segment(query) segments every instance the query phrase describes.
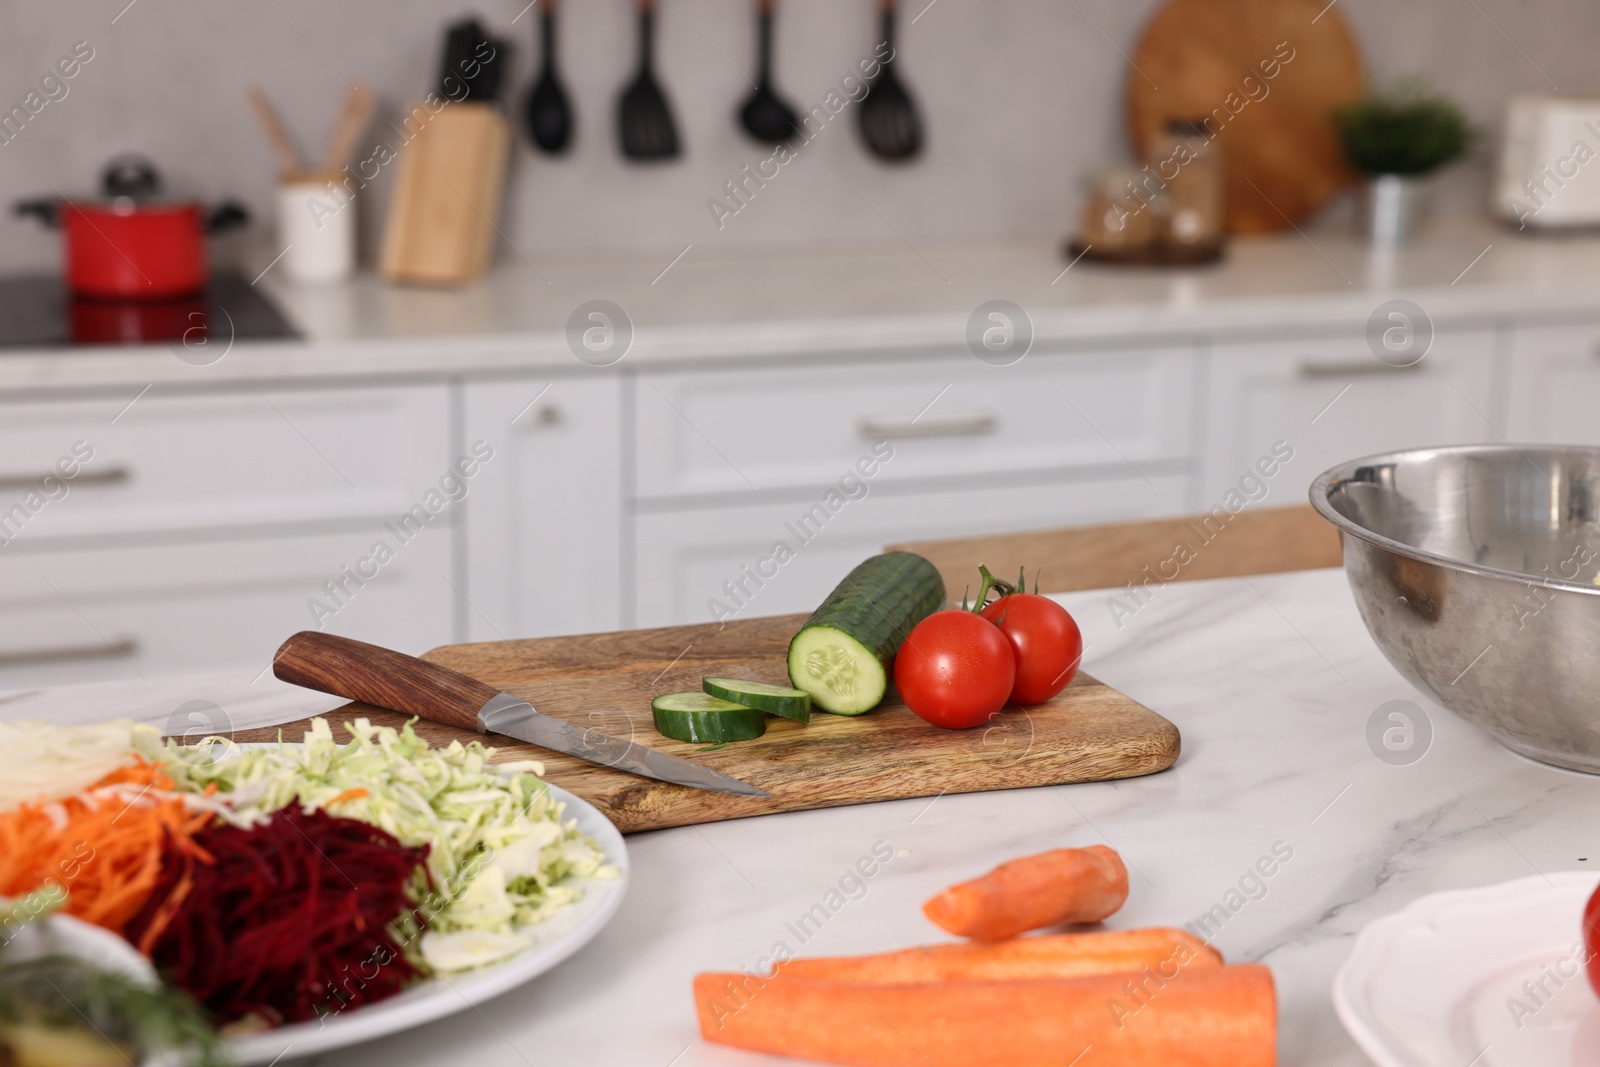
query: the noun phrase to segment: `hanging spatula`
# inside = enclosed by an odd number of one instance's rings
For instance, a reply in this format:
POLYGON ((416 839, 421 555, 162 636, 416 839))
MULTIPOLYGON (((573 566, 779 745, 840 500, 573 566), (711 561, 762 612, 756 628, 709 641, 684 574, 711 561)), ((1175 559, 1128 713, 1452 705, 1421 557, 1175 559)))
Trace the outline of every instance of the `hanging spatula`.
POLYGON ((624 91, 619 104, 619 130, 622 153, 629 159, 645 162, 675 158, 680 152, 678 133, 671 109, 664 92, 655 77, 653 66, 654 38, 654 0, 638 0, 639 41, 639 69, 635 78, 624 91))

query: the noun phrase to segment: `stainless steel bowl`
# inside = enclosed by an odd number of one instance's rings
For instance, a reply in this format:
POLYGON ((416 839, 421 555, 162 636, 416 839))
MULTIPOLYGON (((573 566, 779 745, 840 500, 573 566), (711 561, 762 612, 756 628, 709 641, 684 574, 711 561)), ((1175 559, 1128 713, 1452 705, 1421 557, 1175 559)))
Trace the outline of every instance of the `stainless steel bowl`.
POLYGON ((1600 559, 1600 448, 1506 445, 1423 449, 1372 456, 1335 467, 1318 477, 1310 491, 1312 505, 1342 534, 1345 568, 1363 620, 1383 653, 1408 680, 1448 709, 1483 728, 1512 750, 1546 763, 1600 774, 1600 588, 1594 584, 1600 559))

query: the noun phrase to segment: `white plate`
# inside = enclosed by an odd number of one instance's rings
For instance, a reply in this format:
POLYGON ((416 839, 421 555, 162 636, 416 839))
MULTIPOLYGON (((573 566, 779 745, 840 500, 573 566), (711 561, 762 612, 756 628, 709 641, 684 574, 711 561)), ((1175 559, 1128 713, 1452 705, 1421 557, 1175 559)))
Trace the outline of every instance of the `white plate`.
POLYGON ((592 837, 621 875, 617 879, 583 880, 584 892, 577 902, 539 927, 539 942, 499 964, 422 982, 393 997, 321 1020, 294 1024, 229 1042, 233 1058, 241 1066, 270 1063, 281 1057, 302 1057, 393 1034, 478 1005, 554 968, 594 938, 619 909, 629 878, 627 853, 620 833, 595 807, 568 792, 550 784, 550 795, 566 804, 565 818, 576 818, 580 831, 592 837))
POLYGON ((1332 996, 1338 1017, 1363 1051, 1380 1067, 1592 1067, 1600 1063, 1600 1001, 1586 979, 1580 926, 1583 908, 1598 884, 1596 874, 1562 871, 1474 889, 1431 894, 1365 927, 1335 978, 1332 996))
POLYGON ((9 963, 54 955, 65 955, 78 957, 101 969, 120 973, 146 985, 156 985, 158 980, 154 969, 146 958, 120 935, 64 914, 52 914, 41 920, 24 922, 3 944, 9 963))

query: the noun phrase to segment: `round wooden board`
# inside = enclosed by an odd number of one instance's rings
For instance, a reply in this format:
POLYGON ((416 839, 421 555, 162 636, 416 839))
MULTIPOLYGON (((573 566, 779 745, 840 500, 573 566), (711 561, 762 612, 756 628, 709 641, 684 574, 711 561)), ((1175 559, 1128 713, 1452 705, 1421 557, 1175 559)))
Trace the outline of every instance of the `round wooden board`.
POLYGON ((1154 14, 1135 52, 1128 80, 1128 131, 1136 153, 1172 119, 1208 119, 1208 128, 1223 149, 1226 175, 1226 228, 1235 234, 1283 230, 1318 211, 1351 180, 1332 122, 1332 111, 1362 95, 1363 75, 1359 51, 1338 11, 1324 0, 1170 0, 1154 14))

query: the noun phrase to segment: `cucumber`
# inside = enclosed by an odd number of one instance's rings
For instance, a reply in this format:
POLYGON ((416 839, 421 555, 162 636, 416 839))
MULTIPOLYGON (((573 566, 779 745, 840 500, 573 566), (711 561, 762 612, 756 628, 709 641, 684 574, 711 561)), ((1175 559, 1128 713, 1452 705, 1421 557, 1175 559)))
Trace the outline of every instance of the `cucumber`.
POLYGON ((766 714, 762 711, 700 692, 684 692, 658 696, 652 702, 653 720, 658 732, 675 740, 693 742, 727 742, 753 739, 762 736, 766 729, 766 714))
POLYGON ((939 572, 930 561, 910 552, 896 551, 872 557, 855 567, 808 619, 792 639, 788 651, 788 674, 794 686, 809 693, 816 708, 837 714, 860 715, 881 703, 889 683, 889 664, 912 627, 945 604, 945 587, 939 572))
POLYGON ((709 677, 702 680, 703 689, 708 694, 774 715, 805 723, 810 720, 811 696, 803 690, 753 681, 709 677))

